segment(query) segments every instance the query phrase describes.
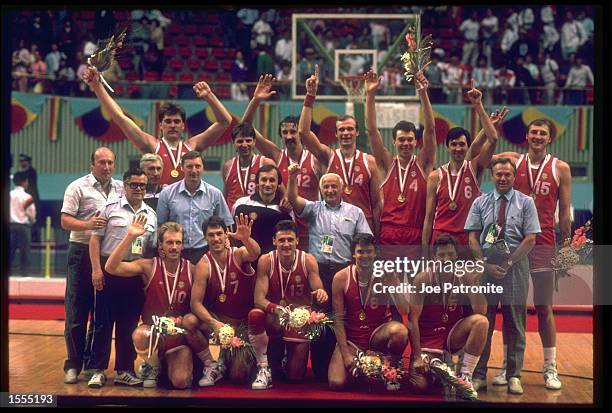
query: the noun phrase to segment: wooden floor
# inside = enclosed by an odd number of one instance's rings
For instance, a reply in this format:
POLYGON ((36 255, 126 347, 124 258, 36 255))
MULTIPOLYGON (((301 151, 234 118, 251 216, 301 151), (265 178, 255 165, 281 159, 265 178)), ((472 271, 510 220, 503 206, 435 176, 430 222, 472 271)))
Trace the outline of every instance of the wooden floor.
MULTIPOLYGON (((195 397, 197 390, 177 390, 128 388, 112 385, 114 354, 111 355, 110 367, 106 374, 110 376, 106 386, 100 389, 89 389, 81 375, 79 383, 75 385, 67 385, 63 383, 63 363, 65 356, 65 343, 63 335, 64 321, 44 320, 9 320, 9 393, 53 393, 57 395, 103 397, 170 397, 174 398, 195 397)), ((541 371, 543 360, 540 338, 537 333, 527 333, 527 342, 522 381, 524 394, 519 396, 508 394, 506 386, 492 386, 491 380, 499 371, 503 356, 501 340, 501 333, 496 331, 493 338, 492 354, 489 364, 488 390, 479 392, 479 397, 481 401, 512 403, 556 403, 593 404, 593 334, 559 333, 557 339, 557 359, 558 369, 563 386, 561 390, 554 391, 545 389, 541 371)))

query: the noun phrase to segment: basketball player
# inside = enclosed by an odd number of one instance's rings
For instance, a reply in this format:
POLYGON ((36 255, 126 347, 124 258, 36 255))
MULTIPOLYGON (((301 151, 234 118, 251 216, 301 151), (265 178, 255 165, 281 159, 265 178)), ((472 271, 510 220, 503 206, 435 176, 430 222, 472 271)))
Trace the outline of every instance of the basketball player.
POLYGON ((379 192, 381 179, 374 156, 356 150, 356 140, 359 133, 358 126, 355 118, 349 115, 341 116, 336 122, 336 137, 339 142, 339 149, 333 150, 320 142, 317 136, 310 130, 313 113, 313 107, 317 91, 319 79, 319 72, 318 65, 315 65, 315 74, 306 80, 306 88, 307 92, 299 122, 298 129, 302 141, 328 172, 335 173, 342 177, 344 185, 343 200, 362 209, 370 227, 376 237, 379 233, 379 219, 382 205, 379 192))
MULTIPOLYGON (((555 254, 556 239, 554 214, 558 204, 559 212, 559 223, 562 241, 571 237, 571 185, 572 179, 570 167, 567 163, 547 153, 547 146, 555 138, 553 124, 548 119, 536 119, 528 124, 526 139, 529 147, 526 154, 511 152, 500 153, 494 157, 508 157, 515 162, 517 172, 514 188, 534 199, 542 232, 536 235, 536 244, 529 256, 530 269, 533 286, 533 296, 538 318, 538 328, 543 347, 544 357, 543 371, 546 388, 554 390, 562 388, 562 384, 558 378, 556 366, 556 329, 552 307, 552 300, 555 282, 551 261, 555 254)), ((505 367, 500 374, 494 378, 493 384, 506 385, 505 367)), ((507 346, 504 345, 504 368, 506 361, 507 346)))
POLYGON ((179 105, 168 102, 160 106, 158 118, 160 131, 162 135, 160 139, 141 130, 132 119, 125 114, 121 108, 112 98, 101 83, 98 71, 90 66, 83 74, 83 79, 90 87, 100 102, 104 111, 109 114, 112 122, 116 123, 124 134, 136 147, 142 153, 154 153, 161 156, 163 163, 163 170, 159 185, 163 186, 180 181, 184 176, 181 161, 182 154, 192 150, 202 152, 216 141, 231 124, 232 118, 230 114, 214 94, 207 82, 198 82, 192 87, 198 98, 206 100, 212 111, 216 120, 208 129, 184 141, 180 140, 186 126, 186 117, 185 110, 179 105))
MULTIPOLYGON (((225 324, 231 325, 236 330, 242 323, 246 329, 248 312, 254 308, 253 295, 255 280, 255 272, 250 263, 259 258, 260 248, 256 241, 251 237, 252 221, 241 213, 236 219, 236 232, 228 232, 225 222, 218 217, 212 217, 203 224, 203 230, 210 248, 196 266, 191 298, 191 311, 201 322, 206 338, 213 332, 218 336, 219 329, 225 324), (228 237, 241 241, 243 246, 239 248, 227 246, 228 237)), ((251 366, 243 364, 246 360, 235 359, 235 363, 221 362, 205 364, 203 376, 199 383, 201 387, 211 386, 221 379, 228 368, 230 380, 237 381, 249 371, 251 366)), ((204 342, 208 348, 208 338, 204 342)))
POLYGON ((314 301, 319 305, 328 301, 328 296, 323 288, 316 260, 312 255, 298 249, 297 230, 294 221, 284 220, 276 225, 273 241, 276 249, 261 257, 258 263, 257 276, 254 295, 256 308, 249 313, 249 324, 250 340, 255 350, 258 368, 257 376, 252 385, 252 389, 266 389, 272 387, 272 373, 268 365, 268 354, 275 358, 271 361, 275 374, 279 373, 283 349, 286 345, 287 359, 286 374, 289 381, 301 381, 305 377, 309 351, 309 340, 296 332, 280 327, 279 317, 283 312, 282 307, 291 306, 295 308, 303 306, 310 307, 314 301))
POLYGON ((141 369, 144 378, 143 387, 156 387, 160 365, 159 353, 167 361, 168 377, 173 387, 180 389, 191 387, 193 367, 192 354, 196 353, 203 362, 211 361, 212 357, 206 348, 204 338, 197 325, 197 320, 189 311, 193 266, 189 261, 181 257, 183 230, 179 224, 172 222, 163 223, 158 229, 159 251, 164 258, 140 259, 129 262, 121 260, 127 253, 133 241, 145 233, 146 217, 138 214, 128 229, 127 234, 110 256, 105 266, 106 272, 123 277, 142 277, 146 292, 145 302, 141 314, 143 323, 133 331, 132 336, 136 352, 145 362, 141 369), (186 329, 186 333, 173 336, 161 337, 157 346, 155 338, 151 338, 152 315, 172 317, 178 326, 186 329), (152 350, 149 356, 150 345, 152 350))

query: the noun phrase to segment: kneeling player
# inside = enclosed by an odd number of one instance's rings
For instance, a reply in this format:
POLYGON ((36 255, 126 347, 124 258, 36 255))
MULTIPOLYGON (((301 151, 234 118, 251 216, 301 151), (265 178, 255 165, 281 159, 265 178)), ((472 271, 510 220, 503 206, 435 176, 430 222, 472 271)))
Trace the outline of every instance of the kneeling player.
POLYGON ((309 352, 309 340, 292 331, 283 328, 279 323, 279 317, 282 313, 280 306, 284 307, 290 305, 294 307, 311 306, 314 297, 318 305, 326 302, 328 298, 319 275, 318 264, 312 255, 298 249, 297 227, 293 221, 284 220, 277 223, 274 230, 273 243, 276 249, 261 257, 258 263, 257 278, 254 298, 256 308, 249 313, 249 324, 250 340, 255 350, 258 367, 257 377, 252 384, 252 389, 266 389, 272 387, 272 372, 268 365, 268 353, 273 357, 271 361, 275 374, 281 370, 281 361, 286 343, 287 356, 286 374, 289 381, 300 381, 305 376, 309 352))
POLYGON ((460 377, 472 387, 472 375, 485 345, 487 337, 488 321, 485 315, 487 308, 485 297, 479 293, 454 293, 451 287, 444 293, 445 286, 452 287, 464 285, 478 285, 481 273, 468 273, 461 277, 450 271, 445 273, 449 262, 455 263, 458 259, 456 243, 450 235, 441 235, 434 242, 434 259, 442 264, 441 271, 420 272, 415 278, 415 293, 412 297, 410 307, 410 328, 419 339, 413 349, 412 357, 414 364, 425 368, 418 368, 417 372, 423 372, 428 367, 421 364, 418 358, 429 359, 435 357, 443 360, 445 352, 453 354, 463 350, 463 360, 461 368, 460 377), (423 293, 425 286, 440 286, 441 292, 423 293), (463 303, 471 305, 474 314, 466 316, 463 312, 463 303))
POLYGON ((204 362, 204 337, 195 324, 187 320, 195 318, 189 312, 191 285, 191 277, 194 267, 188 260, 181 258, 183 235, 182 225, 172 222, 167 222, 161 225, 158 230, 159 252, 165 258, 139 259, 131 262, 121 261, 131 246, 139 244, 138 238, 145 233, 146 216, 138 215, 128 229, 128 233, 110 256, 105 266, 106 271, 117 276, 129 277, 142 276, 146 292, 145 302, 141 314, 143 323, 133 331, 132 336, 136 352, 145 362, 141 368, 144 380, 143 387, 156 387, 160 365, 159 353, 167 361, 168 377, 173 387, 180 389, 191 387, 193 366, 192 354, 196 353, 204 362), (159 342, 151 335, 152 315, 173 317, 178 326, 185 329, 186 333, 173 336, 160 337, 159 342))
MULTIPOLYGON (((231 325, 235 332, 241 324, 246 329, 248 312, 254 308, 253 298, 255 281, 255 272, 251 265, 260 255, 260 246, 251 236, 252 221, 242 214, 236 220, 236 232, 228 232, 225 223, 221 218, 214 216, 203 224, 203 230, 210 249, 197 264, 191 298, 191 308, 196 317, 203 322, 202 326, 207 338, 213 331, 218 337, 219 329, 225 324, 231 325), (228 236, 243 243, 242 247, 227 247, 228 236)), ((231 361, 225 356, 225 361, 219 360, 215 363, 206 361, 202 379, 198 382, 201 387, 211 386, 221 379, 229 367, 229 380, 241 383, 248 376, 252 366, 248 365, 248 360, 235 358, 231 361)), ((208 351, 208 339, 206 339, 206 348, 208 351)))
MULTIPOLYGON (((365 351, 371 350, 390 356, 393 365, 399 364, 407 343, 409 329, 400 322, 392 320, 391 306, 380 302, 380 296, 372 295, 374 280, 373 267, 376 256, 375 240, 372 235, 360 233, 355 235, 351 249, 355 262, 335 274, 332 283, 332 301, 333 313, 340 318, 333 323, 337 342, 328 370, 328 382, 331 389, 337 390, 345 388, 352 376, 351 372, 354 366, 354 360, 357 350, 365 351)), ((387 381, 386 388, 393 391, 398 390, 400 385, 398 381, 387 381)), ((396 304, 400 313, 407 314, 408 306, 396 304)))

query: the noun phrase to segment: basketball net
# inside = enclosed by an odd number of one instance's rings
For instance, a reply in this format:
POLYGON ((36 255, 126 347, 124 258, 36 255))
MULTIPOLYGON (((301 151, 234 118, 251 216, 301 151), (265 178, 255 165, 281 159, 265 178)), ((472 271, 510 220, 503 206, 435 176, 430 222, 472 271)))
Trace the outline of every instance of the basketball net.
POLYGON ((365 99, 365 83, 363 75, 354 75, 350 76, 346 75, 347 76, 340 76, 339 80, 343 88, 347 94, 348 101, 355 103, 363 103, 365 99))

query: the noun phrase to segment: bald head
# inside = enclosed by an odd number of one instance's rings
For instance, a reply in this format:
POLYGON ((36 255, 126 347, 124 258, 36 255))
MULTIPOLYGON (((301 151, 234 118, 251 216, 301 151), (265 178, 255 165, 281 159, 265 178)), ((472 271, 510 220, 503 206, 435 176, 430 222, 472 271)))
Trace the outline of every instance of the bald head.
POLYGON ((100 183, 105 184, 109 182, 114 172, 115 166, 115 155, 112 150, 106 147, 99 147, 91 154, 91 171, 94 176, 100 183))

